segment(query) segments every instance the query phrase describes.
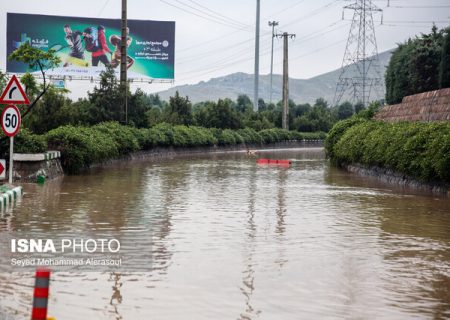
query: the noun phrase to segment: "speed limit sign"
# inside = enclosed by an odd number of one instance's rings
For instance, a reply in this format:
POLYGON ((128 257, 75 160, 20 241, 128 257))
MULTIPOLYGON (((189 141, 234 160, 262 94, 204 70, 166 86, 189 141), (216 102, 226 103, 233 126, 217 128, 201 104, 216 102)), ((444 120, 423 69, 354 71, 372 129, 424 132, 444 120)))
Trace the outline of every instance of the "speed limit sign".
POLYGON ((7 105, 4 109, 2 113, 1 120, 2 129, 6 136, 11 137, 12 137, 18 133, 20 127, 21 121, 21 117, 19 109, 14 105, 7 105))

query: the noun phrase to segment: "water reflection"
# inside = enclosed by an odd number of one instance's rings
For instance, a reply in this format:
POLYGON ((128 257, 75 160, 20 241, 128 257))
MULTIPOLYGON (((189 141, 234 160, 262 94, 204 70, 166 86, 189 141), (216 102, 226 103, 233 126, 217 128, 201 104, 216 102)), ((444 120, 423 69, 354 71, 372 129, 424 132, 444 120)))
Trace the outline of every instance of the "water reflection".
POLYGON ((257 231, 257 227, 255 221, 255 206, 257 187, 256 167, 253 167, 250 172, 248 190, 249 190, 247 216, 247 224, 246 228, 247 232, 247 238, 244 247, 243 256, 248 258, 244 258, 244 266, 242 282, 240 289, 245 298, 245 310, 240 315, 239 319, 246 320, 252 319, 260 313, 260 310, 256 310, 252 305, 252 298, 255 288, 255 275, 254 264, 256 263, 254 260, 254 255, 256 248, 255 239, 257 231))
MULTIPOLYGON (((57 273, 52 283, 51 315, 67 320, 90 319, 271 319, 441 319, 450 318, 450 216, 450 201, 446 198, 423 194, 347 173, 329 166, 321 149, 301 149, 292 151, 263 152, 261 157, 285 158, 293 160, 292 168, 261 167, 243 154, 202 156, 158 162, 138 163, 93 171, 90 175, 66 178, 42 186, 30 185, 25 187, 27 194, 13 211, 0 217, 0 232, 11 230, 34 230, 44 236, 51 230, 66 232, 77 229, 80 234, 111 232, 134 248, 144 244, 135 253, 141 263, 147 263, 149 273, 57 273)), ((16 314, 19 320, 29 315, 33 275, 0 273, 0 313, 16 314)))
POLYGON ((121 281, 121 274, 119 273, 112 272, 110 275, 109 281, 115 282, 114 283, 112 287, 113 292, 109 303, 113 307, 115 318, 116 320, 120 320, 123 319, 118 309, 119 306, 122 302, 122 297, 121 292, 120 290, 123 284, 121 281))
POLYGON ((285 220, 287 212, 285 203, 286 199, 285 192, 286 182, 288 175, 288 169, 281 168, 278 170, 277 185, 277 203, 278 205, 276 210, 277 220, 275 231, 278 245, 277 252, 278 252, 278 256, 275 262, 279 265, 280 270, 287 261, 284 256, 285 256, 285 236, 286 226, 285 220))

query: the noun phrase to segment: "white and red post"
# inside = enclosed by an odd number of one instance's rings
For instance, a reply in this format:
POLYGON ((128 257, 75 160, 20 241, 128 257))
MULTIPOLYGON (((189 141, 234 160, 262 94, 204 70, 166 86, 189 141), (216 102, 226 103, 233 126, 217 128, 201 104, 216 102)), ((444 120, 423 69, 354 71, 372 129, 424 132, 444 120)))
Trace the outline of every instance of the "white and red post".
POLYGON ((49 292, 50 276, 50 269, 37 269, 36 274, 35 285, 33 299, 33 304, 31 320, 47 320, 47 313, 49 292))

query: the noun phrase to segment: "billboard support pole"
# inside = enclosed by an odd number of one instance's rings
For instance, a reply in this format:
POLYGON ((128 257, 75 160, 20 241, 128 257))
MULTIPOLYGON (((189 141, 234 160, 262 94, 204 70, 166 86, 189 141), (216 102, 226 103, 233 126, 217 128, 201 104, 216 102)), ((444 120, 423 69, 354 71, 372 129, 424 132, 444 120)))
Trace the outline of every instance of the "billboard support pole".
POLYGON ((124 91, 124 99, 125 119, 125 123, 128 124, 128 117, 127 94, 128 90, 127 73, 127 40, 128 36, 127 31, 127 0, 122 0, 122 8, 121 31, 121 50, 120 73, 120 82, 121 86, 124 91))

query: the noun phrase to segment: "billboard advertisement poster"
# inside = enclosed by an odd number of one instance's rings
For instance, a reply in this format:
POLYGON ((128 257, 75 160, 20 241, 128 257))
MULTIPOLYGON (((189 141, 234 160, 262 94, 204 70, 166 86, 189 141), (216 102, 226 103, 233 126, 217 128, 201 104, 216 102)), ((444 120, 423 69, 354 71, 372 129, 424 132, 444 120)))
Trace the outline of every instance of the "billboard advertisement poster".
MULTIPOLYGON (((53 49, 61 59, 62 63, 46 74, 64 76, 76 76, 97 77, 108 63, 118 71, 120 67, 121 27, 121 19, 88 18, 27 14, 7 13, 7 52, 8 56, 23 43, 28 43, 33 47, 46 51, 53 49)), ((175 21, 162 21, 134 20, 130 19, 126 22, 128 27, 127 48, 127 66, 129 79, 174 79, 175 21)), ((14 73, 37 72, 29 69, 27 65, 19 62, 7 60, 7 72, 14 73)))

